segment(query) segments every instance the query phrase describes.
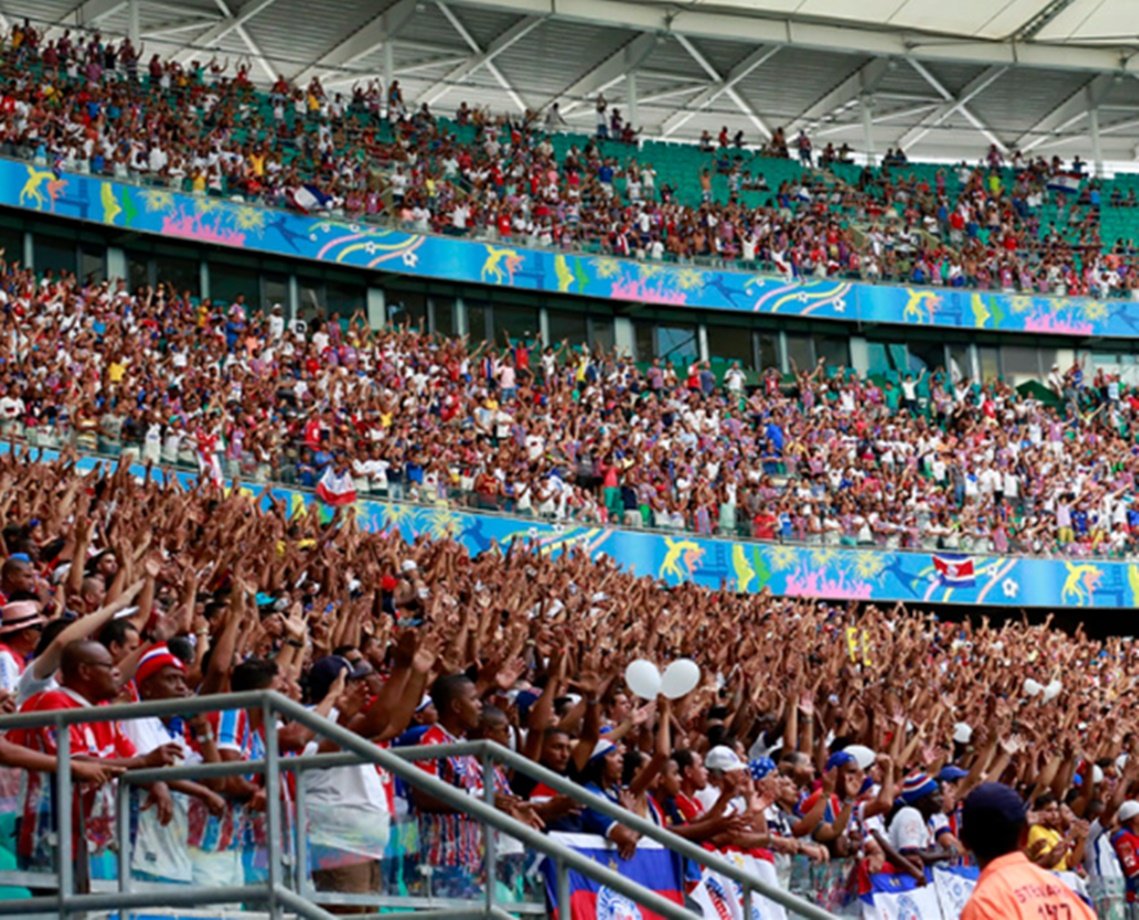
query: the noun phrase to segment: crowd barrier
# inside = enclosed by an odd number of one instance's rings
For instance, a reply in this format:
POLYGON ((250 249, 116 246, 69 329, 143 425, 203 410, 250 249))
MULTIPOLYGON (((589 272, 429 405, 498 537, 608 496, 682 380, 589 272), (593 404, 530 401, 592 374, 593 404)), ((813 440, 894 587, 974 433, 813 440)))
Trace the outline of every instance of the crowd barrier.
POLYGON ((224 199, 75 173, 64 173, 20 160, 0 158, 0 205, 165 237, 414 276, 624 302, 841 321, 1091 337, 1139 338, 1139 303, 1121 299, 1078 298, 871 283, 838 278, 794 281, 760 272, 720 269, 527 248, 513 243, 407 231, 347 217, 325 218, 224 199))
MULTIPOLYGON (((807 546, 674 535, 469 512, 448 506, 359 499, 352 508, 361 527, 374 532, 398 530, 409 542, 420 535, 457 540, 473 554, 514 544, 535 552, 556 555, 572 550, 612 558, 627 570, 669 586, 690 582, 717 590, 851 601, 955 604, 1015 608, 1058 608, 1119 609, 1139 607, 1139 562, 990 555, 958 557, 947 567, 943 553, 807 546)), ((266 485, 272 495, 297 513, 317 501, 310 490, 266 485)), ((874 655, 858 634, 845 637, 852 657, 874 655)), ((113 461, 84 454, 76 467, 82 472, 113 461)), ((195 472, 169 470, 154 475, 174 475, 187 486, 197 481, 195 472)), ((29 456, 56 459, 58 451, 30 447, 29 456)), ((241 484, 251 496, 261 491, 262 484, 241 484)), ((146 466, 134 464, 131 471, 138 477, 146 476, 146 466)), ((12 443, 0 441, 0 453, 14 449, 12 443)))

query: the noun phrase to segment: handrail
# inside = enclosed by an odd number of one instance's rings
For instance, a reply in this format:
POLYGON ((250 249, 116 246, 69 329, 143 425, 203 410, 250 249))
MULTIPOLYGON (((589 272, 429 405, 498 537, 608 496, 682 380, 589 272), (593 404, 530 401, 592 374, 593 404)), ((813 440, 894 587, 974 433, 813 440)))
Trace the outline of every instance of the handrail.
MULTIPOLYGON (((359 735, 311 711, 275 691, 265 690, 42 712, 22 713, 0 717, 0 731, 53 725, 61 728, 78 723, 101 722, 239 709, 262 708, 268 717, 277 712, 335 743, 356 758, 341 754, 313 755, 277 760, 275 746, 266 738, 267 755, 265 761, 155 768, 124 773, 129 782, 150 782, 180 778, 262 772, 268 776, 278 771, 326 768, 360 760, 374 763, 447 805, 467 814, 567 866, 666 917, 687 920, 693 916, 689 911, 507 815, 487 802, 470 796, 414 765, 417 759, 458 754, 481 756, 484 763, 500 762, 609 817, 678 854, 706 866, 740 884, 747 896, 753 891, 811 920, 833 920, 833 915, 804 900, 752 876, 726 860, 577 785, 542 766, 490 741, 464 742, 401 751, 380 749, 359 735)), ((70 769, 60 768, 61 780, 66 776, 70 786, 70 769)))

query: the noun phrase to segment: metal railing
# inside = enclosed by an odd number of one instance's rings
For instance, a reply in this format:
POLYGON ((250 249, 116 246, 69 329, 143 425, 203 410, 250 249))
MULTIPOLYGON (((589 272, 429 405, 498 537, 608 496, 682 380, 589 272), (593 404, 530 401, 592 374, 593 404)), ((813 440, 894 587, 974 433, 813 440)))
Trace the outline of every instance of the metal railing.
MULTIPOLYGON (((130 770, 120 778, 117 793, 118 881, 113 890, 77 891, 75 862, 66 854, 87 852, 85 843, 75 850, 76 827, 57 817, 71 809, 56 808, 57 873, 38 873, 36 885, 58 893, 0 902, 0 915, 41 915, 136 908, 239 903, 265 906, 273 917, 287 911, 310 920, 329 920, 333 916, 319 904, 365 904, 381 908, 405 908, 404 913, 386 913, 384 917, 510 917, 542 905, 499 904, 495 892, 496 859, 495 831, 510 836, 554 863, 559 916, 570 918, 570 870, 580 874, 670 920, 693 920, 695 913, 498 810, 494 804, 494 768, 497 763, 537 781, 672 851, 738 883, 747 917, 757 894, 783 906, 791 915, 816 920, 835 920, 834 915, 747 872, 724 858, 678 836, 494 742, 479 741, 386 750, 271 690, 0 716, 0 730, 55 728, 59 758, 54 788, 57 803, 71 803, 76 791, 69 729, 71 725, 236 710, 257 710, 262 714, 265 756, 262 760, 209 763, 130 770), (307 875, 303 772, 366 763, 378 766, 481 826, 486 889, 478 908, 472 901, 444 902, 437 898, 392 897, 379 894, 353 896, 313 890, 307 875), (148 883, 145 890, 135 890, 131 877, 131 843, 130 786, 164 781, 196 780, 255 774, 264 776, 268 869, 264 883, 217 887, 148 883), (414 761, 453 756, 478 756, 486 779, 481 799, 418 768, 414 761), (277 719, 297 723, 342 748, 340 753, 281 757, 277 719), (296 849, 291 873, 281 844, 286 840, 282 800, 282 775, 291 772, 296 776, 296 849)), ((29 873, 0 872, 0 884, 29 884, 29 873)))

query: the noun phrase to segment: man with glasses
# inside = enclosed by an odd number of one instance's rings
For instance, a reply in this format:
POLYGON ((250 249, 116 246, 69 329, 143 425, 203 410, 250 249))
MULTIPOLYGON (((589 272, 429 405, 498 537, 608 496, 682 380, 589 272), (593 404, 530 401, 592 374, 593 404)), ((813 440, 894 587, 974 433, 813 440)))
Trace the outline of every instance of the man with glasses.
MULTIPOLYGON (((89 866, 91 878, 114 878, 115 782, 97 788, 77 783, 69 809, 75 849, 73 854, 57 854, 58 820, 54 810, 51 780, 46 774, 29 773, 17 849, 24 868, 35 869, 53 868, 54 858, 73 858, 86 849, 92 860, 75 859, 78 882, 83 883, 89 866)), ((21 708, 22 713, 93 708, 113 700, 120 690, 121 676, 108 649, 96 641, 80 640, 66 645, 60 660, 58 688, 32 696, 21 708)), ((162 744, 142 757, 115 721, 70 724, 67 736, 72 757, 79 761, 96 760, 107 766, 118 766, 128 769, 170 765, 175 762, 180 748, 176 743, 162 744)), ((12 741, 53 756, 58 754, 60 737, 55 726, 12 731, 12 741)), ((173 803, 165 783, 151 784, 143 809, 155 808, 161 824, 168 823, 173 815, 173 803)))

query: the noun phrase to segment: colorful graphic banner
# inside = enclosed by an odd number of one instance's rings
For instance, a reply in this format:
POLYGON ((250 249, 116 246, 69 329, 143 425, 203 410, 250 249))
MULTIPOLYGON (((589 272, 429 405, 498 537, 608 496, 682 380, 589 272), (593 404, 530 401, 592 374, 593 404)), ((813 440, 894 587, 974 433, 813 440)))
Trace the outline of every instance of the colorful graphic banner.
POLYGON ((78 174, 61 174, 20 161, 0 159, 0 204, 133 231, 354 267, 462 282, 629 302, 839 321, 1079 336, 1139 338, 1139 303, 1126 300, 1095 300, 869 284, 840 280, 815 280, 799 283, 768 275, 547 251, 438 235, 410 233, 352 220, 328 220, 211 197, 177 193, 164 188, 146 188, 78 174))
MULTIPOLYGON (((505 551, 514 541, 530 550, 555 555, 578 548, 593 558, 608 556, 632 573, 657 579, 665 587, 691 582, 710 588, 753 594, 765 589, 776 595, 881 602, 938 603, 1055 609, 1063 607, 1139 608, 1139 561, 1077 560, 1012 556, 972 556, 974 579, 966 584, 945 583, 932 553, 777 544, 628 530, 468 512, 444 505, 429 506, 361 499, 351 505, 362 528, 376 532, 398 530, 409 543, 418 536, 459 541, 474 555, 497 547, 505 551)), ((276 487, 271 492, 296 513, 303 513, 316 499, 311 491, 276 487)), ((76 466, 84 472, 107 460, 84 455, 76 466)), ((197 479, 195 472, 172 472, 189 488, 197 479)), ((50 460, 58 456, 56 451, 33 449, 32 454, 50 460)), ((251 496, 261 492, 261 485, 242 485, 251 496)), ((132 474, 144 478, 145 466, 133 465, 132 474)), ((11 450, 8 442, 0 442, 0 452, 11 450)), ((318 513, 328 513, 327 506, 319 505, 318 513)))

